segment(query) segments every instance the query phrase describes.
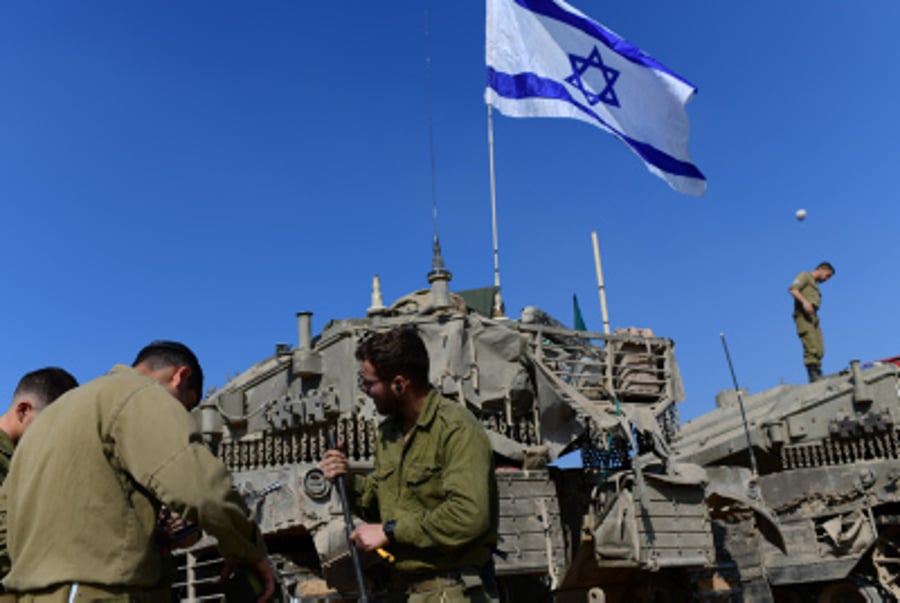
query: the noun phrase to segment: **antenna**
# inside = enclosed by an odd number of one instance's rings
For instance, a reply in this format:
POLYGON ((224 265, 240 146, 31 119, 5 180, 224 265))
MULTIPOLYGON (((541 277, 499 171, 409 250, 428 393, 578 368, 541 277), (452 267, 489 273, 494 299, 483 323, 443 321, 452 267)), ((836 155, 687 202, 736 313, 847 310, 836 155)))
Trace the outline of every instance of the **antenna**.
POLYGON ((758 476, 758 472, 755 454, 753 448, 747 420, 742 397, 741 391, 739 387, 726 341, 724 333, 720 333, 720 336, 726 358, 732 378, 737 397, 748 447, 749 454, 750 454, 751 467, 754 483, 758 476))
POLYGON ((494 285, 495 291, 494 298, 493 317, 499 318, 504 316, 504 306, 501 293, 501 289, 499 265, 499 251, 496 202, 496 185, 494 155, 494 147, 492 105, 487 103, 488 138, 489 154, 490 182, 492 227, 493 256, 494 270, 494 285))
POLYGON ((429 20, 427 6, 424 12, 425 21, 424 30, 426 73, 426 92, 428 112, 429 150, 431 168, 431 181, 434 235, 433 236, 433 251, 432 270, 427 277, 432 286, 433 302, 435 308, 450 307, 450 302, 448 282, 452 279, 451 273, 445 269, 440 246, 438 231, 438 217, 435 176, 435 165, 431 84, 431 66, 429 36, 429 20))
POLYGON ((433 216, 433 227, 434 245, 439 246, 438 225, 438 212, 436 194, 436 178, 433 129, 433 118, 431 84, 431 65, 429 31, 429 19, 428 10, 426 6, 424 14, 425 21, 424 26, 425 59, 426 69, 426 90, 428 121, 429 151, 431 175, 431 189, 433 216))
POLYGON ((594 254, 595 264, 598 286, 598 291, 601 308, 604 334, 609 335, 610 331, 609 319, 608 314, 603 276, 598 240, 596 231, 591 232, 594 254))

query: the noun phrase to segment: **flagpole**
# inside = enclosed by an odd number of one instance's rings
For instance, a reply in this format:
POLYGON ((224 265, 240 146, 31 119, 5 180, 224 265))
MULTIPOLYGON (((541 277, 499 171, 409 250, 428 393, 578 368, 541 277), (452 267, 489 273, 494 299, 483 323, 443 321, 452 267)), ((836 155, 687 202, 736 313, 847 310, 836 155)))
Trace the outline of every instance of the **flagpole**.
POLYGON ((491 104, 487 102, 488 137, 489 149, 490 183, 492 224, 493 250, 494 274, 494 285, 495 289, 494 298, 493 317, 498 318, 504 317, 504 308, 502 299, 499 266, 499 251, 497 218, 496 207, 496 196, 493 129, 492 108, 491 104))
POLYGON ((609 335, 610 331, 604 283, 603 278, 598 239, 596 231, 592 231, 592 237, 594 257, 597 277, 599 298, 600 300, 604 334, 609 335))

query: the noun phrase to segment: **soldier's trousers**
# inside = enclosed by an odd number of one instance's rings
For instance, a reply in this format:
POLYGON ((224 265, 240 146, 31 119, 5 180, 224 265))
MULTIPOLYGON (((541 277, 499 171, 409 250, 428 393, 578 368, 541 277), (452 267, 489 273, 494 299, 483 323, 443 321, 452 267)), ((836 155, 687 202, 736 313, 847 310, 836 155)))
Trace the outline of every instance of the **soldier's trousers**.
POLYGON ((480 570, 471 567, 455 573, 416 581, 400 580, 400 587, 387 597, 386 603, 499 603, 499 598, 496 593, 496 581, 494 575, 493 563, 490 563, 480 570))
POLYGON ((440 586, 436 588, 419 592, 405 593, 399 593, 389 596, 387 600, 388 603, 496 603, 498 599, 486 593, 483 587, 479 586, 467 589, 464 585, 440 586))
POLYGON ((824 355, 824 344, 823 335, 820 327, 818 315, 814 315, 809 317, 801 311, 795 312, 793 316, 797 330, 797 334, 801 341, 803 348, 803 361, 804 365, 815 365, 820 366, 824 355))
POLYGON ((96 586, 85 584, 73 584, 65 583, 37 591, 25 593, 16 593, 16 601, 20 603, 67 603, 71 601, 82 603, 94 602, 99 603, 171 603, 171 594, 163 590, 147 591, 136 589, 96 586))

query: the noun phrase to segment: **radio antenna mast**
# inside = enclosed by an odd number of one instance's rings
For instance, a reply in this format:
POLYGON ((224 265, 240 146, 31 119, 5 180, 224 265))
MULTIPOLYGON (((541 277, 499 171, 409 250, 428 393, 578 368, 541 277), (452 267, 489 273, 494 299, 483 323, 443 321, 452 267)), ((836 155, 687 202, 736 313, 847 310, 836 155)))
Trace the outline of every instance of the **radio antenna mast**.
POLYGON ((431 178, 433 221, 433 252, 432 269, 427 276, 428 282, 432 285, 433 305, 437 308, 447 307, 451 306, 448 283, 452 278, 451 273, 445 269, 444 263, 441 253, 438 231, 438 214, 436 194, 436 177, 433 129, 433 117, 432 106, 429 31, 428 26, 429 22, 427 6, 425 12, 424 36, 426 63, 426 92, 428 111, 429 152, 431 168, 431 178))
POLYGON ((752 474, 754 482, 759 477, 756 459, 754 451, 744 406, 742 393, 739 387, 725 337, 724 333, 720 333, 720 337, 733 382, 741 414, 744 429, 747 442, 752 474))
POLYGON ((425 19, 424 28, 425 57, 426 71, 426 91, 427 107, 429 150, 431 181, 431 190, 433 217, 433 236, 436 249, 439 249, 438 221, 438 211, 436 195, 436 176, 434 147, 433 126, 432 94, 431 89, 431 65, 429 31, 429 19, 428 10, 426 6, 424 15, 425 19))

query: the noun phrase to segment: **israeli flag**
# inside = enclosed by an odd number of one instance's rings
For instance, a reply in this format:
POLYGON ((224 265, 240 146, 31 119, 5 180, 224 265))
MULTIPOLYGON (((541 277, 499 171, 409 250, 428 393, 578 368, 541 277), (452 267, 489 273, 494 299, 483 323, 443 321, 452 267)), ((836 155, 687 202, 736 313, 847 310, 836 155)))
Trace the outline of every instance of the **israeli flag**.
POLYGON ((692 162, 688 152, 689 125, 684 105, 696 93, 696 88, 630 43, 561 0, 487 0, 486 55, 488 82, 484 100, 505 115, 515 117, 568 117, 586 121, 615 135, 644 161, 650 171, 664 179, 677 191, 702 197, 706 189, 706 179, 692 162))

